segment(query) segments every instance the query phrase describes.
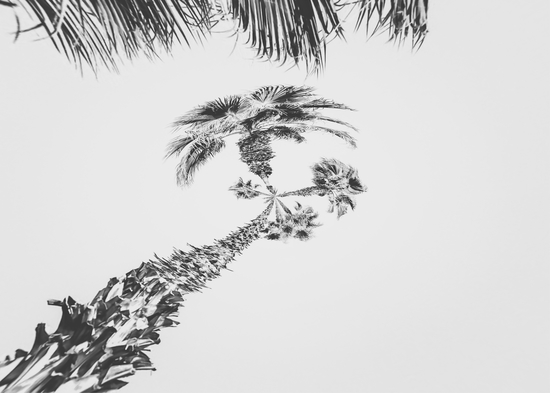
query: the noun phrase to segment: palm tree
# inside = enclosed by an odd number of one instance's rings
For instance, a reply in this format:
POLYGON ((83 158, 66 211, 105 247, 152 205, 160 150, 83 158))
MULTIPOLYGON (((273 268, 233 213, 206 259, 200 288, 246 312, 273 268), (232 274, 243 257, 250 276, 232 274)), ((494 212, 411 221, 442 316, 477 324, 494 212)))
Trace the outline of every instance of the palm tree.
POLYGON ((16 39, 23 33, 36 30, 41 31, 43 36, 50 38, 55 48, 78 66, 86 64, 96 71, 100 65, 116 70, 121 60, 134 58, 141 54, 153 59, 163 52, 170 53, 176 44, 189 46, 196 42, 201 42, 213 32, 223 29, 232 30, 239 35, 245 35, 247 44, 254 48, 258 57, 281 63, 288 61, 305 65, 308 70, 317 72, 324 67, 327 43, 334 38, 345 38, 345 21, 353 15, 355 30, 364 28, 368 36, 387 31, 390 40, 401 43, 410 37, 413 47, 420 47, 427 32, 428 0, 290 0, 284 1, 262 0, 20 0, 0 0, 0 7, 14 9, 17 22, 16 39))
MULTIPOLYGON (((264 196, 267 206, 257 217, 224 238, 202 247, 192 247, 187 251, 176 249, 166 258, 155 257, 120 277, 111 279, 88 304, 80 304, 70 297, 62 301, 50 300, 48 304, 62 307, 62 316, 56 331, 51 333, 46 332, 44 323, 37 326, 35 340, 30 351, 17 350, 14 355, 0 362, 0 392, 52 392, 60 390, 67 392, 111 391, 125 386, 128 382, 121 380, 140 370, 155 370, 146 352, 148 347, 159 343, 159 329, 179 324, 174 319, 183 303, 185 295, 205 288, 207 282, 219 276, 223 269, 257 239, 280 240, 294 238, 304 241, 310 239, 314 229, 320 225, 317 221, 318 215, 312 208, 296 203, 294 209, 289 209, 282 199, 290 197, 315 195, 328 197, 332 206, 340 195, 357 194, 366 190, 360 181, 356 170, 336 160, 324 160, 312 166, 313 186, 278 194, 275 188, 266 183, 267 190, 249 180, 239 179, 231 189, 238 198, 250 199, 264 196)), ((340 109, 345 106, 310 95, 311 89, 292 87, 260 88, 255 94, 229 102, 239 102, 238 110, 232 112, 238 121, 234 122, 228 112, 225 116, 214 116, 202 106, 177 121, 180 125, 199 124, 198 130, 207 130, 206 136, 191 134, 183 138, 192 138, 186 144, 178 140, 170 144, 168 153, 173 154, 195 145, 200 141, 217 138, 233 133, 244 133, 239 142, 256 134, 270 138, 278 133, 293 135, 291 139, 302 138, 302 133, 316 128, 299 127, 301 117, 292 116, 293 110, 303 116, 307 108, 336 107, 340 109), (260 96, 266 106, 260 108, 251 104, 260 96), (280 129, 273 131, 275 121, 280 121, 280 129), (270 125, 263 128, 257 124, 270 125)), ((213 150, 207 147, 195 147, 192 151, 197 153, 180 163, 178 175, 192 173, 191 167, 205 160, 213 150)), ((261 156, 265 144, 261 138, 256 138, 248 144, 249 169, 261 178, 266 172, 259 171, 255 162, 265 162, 253 155, 257 152, 261 156)), ((346 212, 338 210, 338 216, 346 212)))

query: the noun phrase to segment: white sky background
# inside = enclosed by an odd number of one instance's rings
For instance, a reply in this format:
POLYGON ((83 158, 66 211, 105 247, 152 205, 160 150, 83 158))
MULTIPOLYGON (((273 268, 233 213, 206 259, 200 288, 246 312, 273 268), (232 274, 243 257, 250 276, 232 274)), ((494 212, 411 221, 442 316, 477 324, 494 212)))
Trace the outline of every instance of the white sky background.
POLYGON ((200 170, 191 189, 177 189, 174 179, 175 161, 163 161, 165 145, 173 137, 168 126, 176 117, 204 101, 270 84, 309 84, 317 87, 320 94, 359 109, 354 113, 337 115, 361 128, 358 150, 352 151, 335 138, 311 135, 308 145, 278 144, 273 182, 280 190, 309 185, 309 166, 320 157, 335 157, 356 166, 370 191, 358 197, 358 210, 338 220, 325 213, 326 201, 319 203, 324 224, 309 243, 256 241, 205 293, 190 295, 180 315, 181 326, 161 331, 162 342, 151 354, 158 371, 130 377, 126 393, 165 392, 407 393, 544 392, 550 391, 549 294, 550 227, 549 48, 546 1, 531 1, 527 7, 511 1, 487 2, 433 2, 430 12, 430 34, 419 53, 385 44, 383 36, 366 44, 363 35, 350 36, 347 44, 334 42, 329 46, 327 69, 322 77, 305 79, 303 71, 252 60, 251 52, 239 49, 231 56, 232 40, 212 39, 203 49, 177 50, 174 57, 151 63, 144 60, 121 68, 121 75, 102 72, 97 81, 90 73, 83 79, 47 41, 33 42, 25 37, 14 46, 8 33, 15 27, 10 11, 0 7, 0 306, 0 354, 11 354, 16 348, 31 349, 36 324, 43 321, 54 331, 61 311, 46 305, 46 299, 70 296, 81 302, 89 301, 111 276, 120 276, 154 254, 167 255, 173 247, 208 244, 254 217, 263 207, 255 202, 237 200, 225 189, 246 172, 233 145, 200 170))

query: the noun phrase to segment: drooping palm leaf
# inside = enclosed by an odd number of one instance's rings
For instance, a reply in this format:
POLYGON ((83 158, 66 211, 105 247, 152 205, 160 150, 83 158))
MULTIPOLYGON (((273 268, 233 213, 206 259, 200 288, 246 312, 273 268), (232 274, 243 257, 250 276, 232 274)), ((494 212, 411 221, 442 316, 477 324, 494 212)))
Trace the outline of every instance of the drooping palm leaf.
POLYGON ((413 48, 421 46, 428 31, 427 26, 428 0, 359 0, 352 2, 360 8, 356 23, 356 29, 365 27, 367 34, 373 35, 379 32, 387 31, 392 41, 403 42, 408 36, 412 37, 413 48))
POLYGON ((166 156, 164 157, 168 158, 172 156, 177 156, 191 143, 198 137, 194 136, 184 136, 176 138, 170 142, 167 148, 166 156))
POLYGON ((354 110, 346 105, 322 98, 323 97, 316 97, 310 101, 302 104, 302 107, 306 108, 317 109, 335 109, 354 110))
POLYGON ((337 12, 350 6, 358 7, 356 27, 366 26, 367 34, 372 34, 388 30, 391 40, 401 42, 409 36, 413 37, 413 46, 420 46, 427 32, 427 20, 428 0, 0 0, 0 7, 10 7, 16 11, 17 26, 16 37, 21 33, 33 30, 40 31, 50 38, 57 50, 65 54, 69 60, 80 66, 87 64, 94 70, 102 66, 115 70, 122 59, 132 59, 140 55, 152 58, 158 57, 162 52, 170 53, 176 44, 188 46, 207 37, 216 24, 222 20, 233 19, 237 32, 247 35, 249 44, 256 49, 257 56, 279 63, 289 60, 297 64, 304 64, 309 72, 318 72, 324 67, 327 41, 335 37, 344 38, 343 22, 337 12), (20 25, 19 20, 24 21, 30 17, 30 22, 20 25))
POLYGON ((17 4, 26 10, 32 17, 37 27, 42 28, 51 39, 56 48, 77 64, 86 63, 95 70, 100 64, 116 70, 118 61, 123 58, 132 59, 141 53, 149 57, 157 57, 160 48, 169 53, 175 43, 188 45, 193 42, 202 40, 205 33, 209 31, 210 0, 17 0, 17 4))
POLYGON ((206 137, 202 137, 195 139, 187 145, 181 156, 180 162, 177 167, 176 172, 177 181, 179 185, 188 185, 192 182, 193 176, 197 169, 225 147, 225 142, 222 138, 206 137))
POLYGON ((356 202, 352 196, 344 194, 337 194, 339 195, 329 197, 330 204, 329 207, 328 212, 332 213, 336 211, 338 219, 348 212, 348 209, 350 206, 353 211, 356 206, 356 202))
POLYGON ((319 131, 328 133, 337 137, 343 140, 349 144, 351 146, 355 148, 357 146, 356 144, 356 140, 352 135, 345 131, 333 129, 334 128, 315 126, 311 126, 306 129, 306 131, 319 131))
POLYGON ((357 146, 356 142, 356 138, 352 136, 349 132, 332 128, 312 125, 306 122, 297 122, 291 123, 281 122, 281 125, 274 126, 261 130, 279 139, 289 139, 291 138, 295 140, 299 143, 305 140, 301 134, 308 132, 322 132, 330 134, 343 140, 354 148, 357 146))
POLYGON ((270 135, 273 139, 288 140, 293 140, 298 143, 301 143, 305 141, 305 139, 300 133, 300 132, 295 129, 283 125, 281 126, 275 126, 265 131, 264 132, 270 135))
POLYGON ((322 115, 318 109, 350 109, 346 107, 328 108, 329 107, 319 108, 313 107, 300 103, 298 104, 281 104, 264 107, 257 112, 256 115, 246 119, 243 123, 247 122, 249 127, 262 127, 262 123, 273 119, 278 123, 291 123, 296 122, 312 124, 318 122, 334 123, 351 129, 357 131, 355 127, 344 121, 327 116, 322 115))
POLYGON ((304 62, 308 68, 317 70, 323 67, 325 56, 326 41, 330 35, 341 36, 343 32, 332 0, 287 0, 283 1, 263 0, 230 0, 231 8, 233 18, 237 20, 240 28, 248 35, 248 43, 257 50, 257 56, 284 62, 289 58, 296 63, 304 62))

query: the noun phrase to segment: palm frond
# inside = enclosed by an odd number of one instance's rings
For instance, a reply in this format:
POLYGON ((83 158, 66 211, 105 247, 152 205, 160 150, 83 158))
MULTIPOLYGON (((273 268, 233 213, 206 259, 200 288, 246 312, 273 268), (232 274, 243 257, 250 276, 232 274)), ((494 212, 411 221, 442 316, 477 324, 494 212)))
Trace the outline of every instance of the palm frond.
POLYGON ((255 90, 249 94, 249 99, 254 102, 264 105, 272 105, 292 103, 299 103, 313 96, 314 88, 307 86, 296 86, 275 85, 271 86, 264 86, 255 90))
POLYGON ((363 186, 359 177, 356 169, 336 159, 328 159, 324 158, 320 161, 312 166, 313 178, 313 182, 317 187, 335 192, 341 193, 358 194, 366 191, 366 187, 363 186))
POLYGON ((306 139, 299 133, 303 130, 290 127, 284 126, 274 126, 263 132, 270 134, 274 139, 287 140, 293 140, 298 143, 303 143, 306 139))
POLYGON ((176 170, 177 181, 179 185, 188 185, 192 182, 193 176, 199 167, 203 165, 224 147, 225 147, 224 139, 211 137, 203 137, 201 138, 197 138, 187 145, 186 149, 182 155, 176 170))
POLYGON ((316 113, 314 116, 314 120, 319 121, 327 122, 331 123, 338 124, 351 129, 355 131, 358 131, 358 129, 349 123, 341 120, 326 116, 321 115, 316 113))
POLYGON ((169 143, 165 157, 166 158, 179 155, 188 145, 196 139, 196 137, 194 136, 183 136, 185 137, 180 137, 176 138, 169 143))
POLYGON ((359 177, 359 175, 357 169, 352 167, 348 167, 348 171, 347 175, 348 181, 348 186, 347 191, 351 194, 359 194, 367 191, 367 189, 362 183, 359 177))
POLYGON ((428 31, 427 26, 427 17, 429 0, 357 0, 352 3, 359 7, 359 14, 356 23, 356 30, 360 28, 364 25, 368 35, 373 35, 377 33, 387 31, 391 41, 402 42, 410 35, 412 39, 413 48, 417 48, 421 46, 428 31))
POLYGON ((311 238, 314 228, 321 226, 322 225, 314 220, 318 218, 318 213, 314 211, 312 207, 303 207, 300 203, 296 203, 295 210, 294 212, 287 207, 279 200, 277 200, 277 208, 282 207, 285 213, 284 215, 280 212, 278 213, 276 222, 271 222, 268 227, 264 230, 265 236, 268 240, 279 240, 286 241, 287 239, 292 237, 303 241, 308 240, 311 238))
POLYGON ((254 190, 260 186, 257 184, 252 184, 252 180, 244 181, 241 176, 236 184, 230 187, 229 190, 234 192, 235 196, 239 199, 252 199, 260 195, 259 191, 254 190))
POLYGON ((354 210, 356 206, 356 202, 354 198, 348 195, 344 194, 339 194, 334 197, 330 199, 330 203, 328 211, 332 214, 335 210, 337 212, 337 216, 338 220, 342 216, 348 212, 348 207, 351 207, 352 210, 354 210))
POLYGON ((236 116, 243 108, 243 99, 239 96, 232 95, 227 97, 208 102, 191 110, 179 118, 173 123, 173 127, 177 129, 188 126, 194 132, 199 134, 216 133, 229 133, 237 127, 239 120, 236 116))
POLYGON ((335 199, 336 202, 338 203, 342 203, 350 206, 352 209, 353 211, 356 207, 356 202, 354 198, 348 195, 344 194, 339 194, 335 199))
POLYGON ((319 131, 331 134, 343 140, 355 149, 357 147, 356 138, 346 131, 338 130, 331 128, 327 127, 315 126, 309 126, 304 129, 310 132, 315 131, 319 131))
POLYGON ((246 99, 254 114, 258 113, 262 110, 267 109, 277 111, 288 116, 293 113, 300 115, 314 112, 318 109, 341 109, 352 110, 345 105, 320 97, 314 94, 315 89, 308 86, 295 86, 275 85, 273 86, 264 86, 254 91, 247 96, 246 99))
POLYGON ((356 30, 365 26, 368 35, 388 31, 391 40, 401 42, 410 36, 414 47, 420 47, 427 33, 428 0, 81 0, 0 0, 0 5, 16 10, 17 29, 16 34, 33 30, 42 30, 46 37, 50 38, 55 48, 81 69, 85 63, 95 71, 102 65, 114 71, 122 61, 144 55, 149 58, 159 57, 162 52, 170 53, 175 45, 188 46, 205 38, 219 21, 226 19, 234 19, 236 34, 246 34, 248 43, 256 50, 257 56, 282 64, 288 61, 305 65, 307 72, 320 72, 324 68, 327 42, 335 37, 344 38, 343 26, 337 12, 348 6, 358 8, 356 24, 356 30), (31 20, 29 27, 19 25, 18 6, 24 9, 31 20))
POLYGON ((209 30, 209 15, 211 6, 208 0, 25 0, 18 0, 37 23, 37 27, 42 27, 57 49, 62 52, 73 62, 77 64, 87 63, 94 70, 102 65, 115 70, 119 61, 125 58, 132 59, 142 53, 151 58, 158 56, 159 49, 169 52, 175 42, 189 44, 196 41, 200 41, 209 30))
POLYGON ((281 104, 270 108, 272 107, 265 108, 258 112, 251 125, 253 127, 257 125, 260 126, 264 123, 271 120, 275 120, 276 123, 288 125, 292 124, 301 125, 305 127, 313 126, 314 122, 332 123, 344 126, 353 130, 358 131, 354 126, 347 122, 327 116, 321 115, 318 110, 306 107, 296 104, 281 104))
POLYGON ((319 97, 311 100, 302 104, 302 107, 306 108, 317 109, 332 109, 355 110, 345 105, 331 100, 330 100, 319 97))
POLYGON ((308 69, 319 70, 324 66, 326 41, 330 35, 342 36, 342 28, 332 0, 287 0, 283 1, 263 0, 231 0, 231 10, 233 18, 238 21, 239 26, 248 36, 247 42, 255 48, 258 56, 284 63, 290 57, 295 63, 304 62, 308 69))

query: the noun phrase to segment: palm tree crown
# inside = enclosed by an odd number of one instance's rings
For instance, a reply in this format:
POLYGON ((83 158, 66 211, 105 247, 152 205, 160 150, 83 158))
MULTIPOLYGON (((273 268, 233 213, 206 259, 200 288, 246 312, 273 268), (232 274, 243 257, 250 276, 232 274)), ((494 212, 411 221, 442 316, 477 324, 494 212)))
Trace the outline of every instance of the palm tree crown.
POLYGON ((250 93, 209 102, 195 108, 174 122, 175 130, 184 130, 184 135, 173 140, 168 147, 167 156, 180 156, 180 162, 177 169, 177 180, 180 185, 189 185, 197 169, 206 162, 224 147, 226 138, 235 135, 239 135, 238 145, 242 161, 247 164, 251 172, 257 175, 269 186, 268 179, 272 172, 270 161, 275 156, 270 143, 276 139, 289 139, 299 143, 305 141, 304 133, 315 131, 324 132, 340 138, 354 148, 356 145, 355 139, 346 129, 356 130, 353 126, 343 121, 321 114, 322 109, 350 109, 345 105, 317 96, 311 87, 299 86, 277 86, 262 87, 250 93))

